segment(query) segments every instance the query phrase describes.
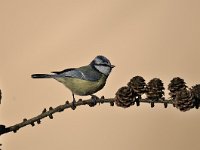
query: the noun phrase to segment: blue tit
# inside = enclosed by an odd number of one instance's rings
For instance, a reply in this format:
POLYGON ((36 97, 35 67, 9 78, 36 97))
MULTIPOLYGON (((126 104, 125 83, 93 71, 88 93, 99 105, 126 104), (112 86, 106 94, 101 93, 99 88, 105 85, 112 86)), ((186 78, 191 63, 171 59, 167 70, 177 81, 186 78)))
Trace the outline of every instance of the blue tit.
POLYGON ((52 78, 60 82, 66 86, 69 90, 71 90, 73 97, 73 105, 75 102, 74 94, 82 96, 86 96, 88 95, 95 96, 91 94, 93 94, 100 90, 105 86, 106 82, 107 79, 112 70, 115 66, 111 64, 109 60, 105 57, 100 55, 95 57, 95 58, 89 65, 80 67, 81 68, 74 68, 66 69, 62 71, 58 72, 52 72, 52 74, 34 74, 33 73, 32 78, 52 78))

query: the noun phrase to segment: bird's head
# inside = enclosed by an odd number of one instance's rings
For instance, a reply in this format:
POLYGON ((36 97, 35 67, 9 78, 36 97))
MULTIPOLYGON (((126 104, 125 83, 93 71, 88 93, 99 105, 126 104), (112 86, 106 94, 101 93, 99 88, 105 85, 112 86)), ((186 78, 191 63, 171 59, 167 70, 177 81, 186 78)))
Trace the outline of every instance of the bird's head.
POLYGON ((116 67, 113 65, 112 66, 110 62, 106 57, 99 55, 97 56, 96 56, 94 60, 90 63, 91 66, 103 74, 107 76, 109 75, 112 69, 112 68, 116 67))

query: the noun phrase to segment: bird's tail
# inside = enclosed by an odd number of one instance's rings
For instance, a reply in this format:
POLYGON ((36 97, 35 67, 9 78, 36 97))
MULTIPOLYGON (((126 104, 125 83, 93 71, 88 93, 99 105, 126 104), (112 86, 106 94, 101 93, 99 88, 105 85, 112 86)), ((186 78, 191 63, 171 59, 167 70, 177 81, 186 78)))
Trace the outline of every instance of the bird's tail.
POLYGON ((54 76, 55 75, 45 74, 32 74, 31 77, 34 78, 53 78, 54 76))

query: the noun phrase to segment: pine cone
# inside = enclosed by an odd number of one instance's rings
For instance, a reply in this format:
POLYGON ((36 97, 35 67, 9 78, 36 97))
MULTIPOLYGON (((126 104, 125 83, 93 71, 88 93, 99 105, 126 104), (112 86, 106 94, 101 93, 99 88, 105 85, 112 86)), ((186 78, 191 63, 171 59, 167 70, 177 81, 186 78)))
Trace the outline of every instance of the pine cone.
POLYGON ((136 76, 132 78, 128 84, 129 87, 132 88, 133 91, 139 95, 137 96, 144 94, 146 91, 146 84, 144 78, 140 76, 136 76))
POLYGON ((163 97, 164 93, 163 89, 164 90, 165 89, 163 85, 163 83, 160 79, 156 78, 155 78, 151 80, 150 80, 148 84, 147 85, 147 93, 146 91, 147 98, 148 98, 154 101, 158 101, 159 99, 163 97))
POLYGON ((197 109, 199 108, 200 104, 200 84, 198 84, 194 86, 193 85, 191 91, 194 97, 194 104, 197 109))
POLYGON ((192 91, 190 91, 186 89, 183 89, 179 91, 176 93, 176 96, 174 102, 175 107, 179 109, 179 110, 184 112, 190 110, 190 109, 195 107, 194 106, 193 96, 191 92, 192 91))
POLYGON ((181 91, 179 90, 186 89, 187 88, 186 84, 183 79, 180 78, 180 77, 176 77, 171 80, 169 85, 168 86, 168 90, 170 90, 170 93, 169 94, 173 100, 176 96, 176 92, 181 91))
POLYGON ((117 91, 115 99, 115 102, 117 106, 125 108, 129 107, 135 103, 135 95, 134 91, 129 87, 126 86, 122 87, 117 91))

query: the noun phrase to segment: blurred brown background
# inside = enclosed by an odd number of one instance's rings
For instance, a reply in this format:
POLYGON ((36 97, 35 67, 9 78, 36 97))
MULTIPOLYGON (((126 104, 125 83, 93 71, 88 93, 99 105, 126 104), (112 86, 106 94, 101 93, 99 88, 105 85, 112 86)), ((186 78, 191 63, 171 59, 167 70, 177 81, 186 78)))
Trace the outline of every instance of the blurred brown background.
MULTIPOLYGON (((95 56, 101 54, 107 56, 116 67, 111 74, 104 89, 97 93, 98 96, 113 97, 118 88, 127 84, 131 77, 138 75, 143 76, 147 82, 154 77, 162 78, 166 88, 172 78, 178 76, 184 78, 189 87, 200 82, 199 60, 200 52, 200 0, 153 0, 149 1, 139 0, 101 0, 97 1, 65 0, 34 0, 30 1, 24 0, 0 0, 0 87, 3 93, 3 98, 0 110, 0 116, 1 124, 12 125, 19 122, 24 118, 30 118, 40 113, 44 108, 53 107, 64 103, 67 99, 71 101, 71 93, 61 84, 53 80, 34 80, 29 77, 34 73, 45 73, 88 64, 95 56)), ((179 150, 199 150, 200 126, 200 110, 195 109, 185 113, 180 112, 171 106, 165 110, 162 105, 157 105, 152 110, 148 104, 143 104, 139 107, 134 106, 128 109, 112 107, 106 104, 92 108, 86 106, 78 107, 75 111, 69 110, 55 115, 53 120, 48 119, 42 120, 42 124, 35 127, 28 126, 22 129, 16 134, 10 133, 0 137, 0 143, 4 143, 2 148, 6 150, 26 150, 45 149, 52 150, 57 149, 94 150, 119 150, 123 149, 130 150, 134 149, 139 150, 179 150)), ((169 93, 166 89, 166 98, 169 93)))

